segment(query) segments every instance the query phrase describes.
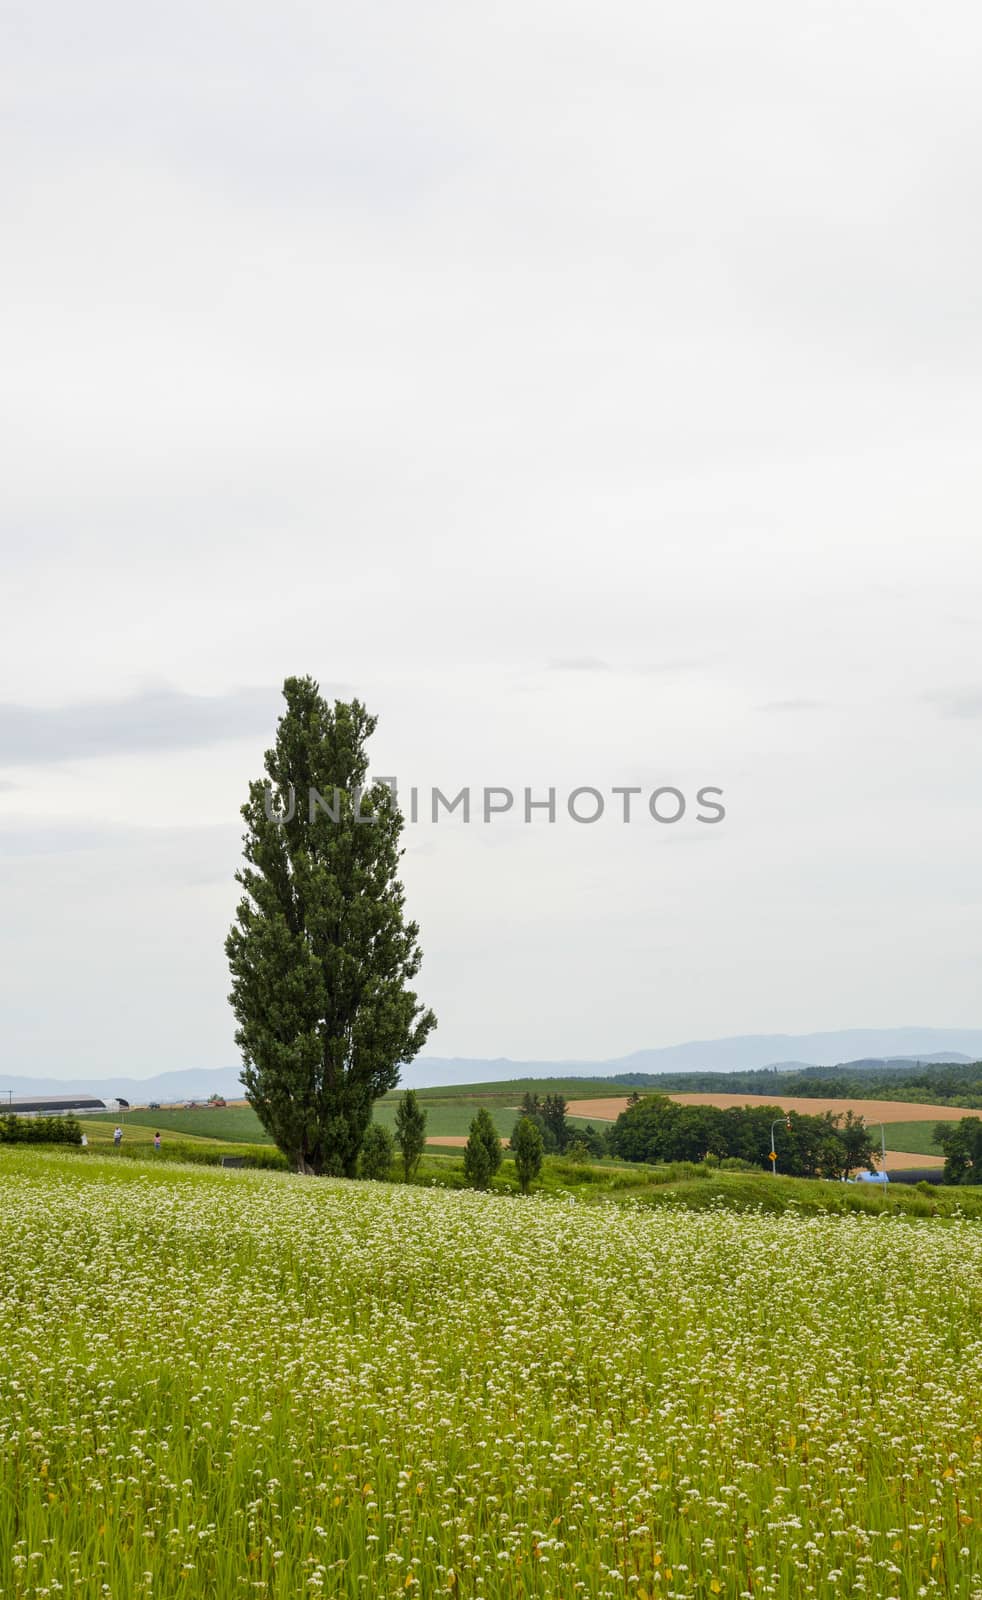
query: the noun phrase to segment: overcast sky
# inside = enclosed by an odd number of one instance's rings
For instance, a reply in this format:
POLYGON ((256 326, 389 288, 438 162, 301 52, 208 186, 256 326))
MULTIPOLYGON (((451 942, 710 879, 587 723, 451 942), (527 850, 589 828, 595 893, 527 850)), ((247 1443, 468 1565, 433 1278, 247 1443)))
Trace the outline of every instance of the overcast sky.
POLYGON ((982 351, 978 9, 970 5, 574 3, 263 5, 180 0, 166 7, 41 2, 7 7, 3 29, 2 630, 0 634, 0 984, 3 1067, 12 1072, 149 1072, 235 1062, 223 940, 235 904, 240 804, 272 735, 283 676, 306 672, 379 713, 372 769, 424 787, 555 786, 675 785, 691 799, 681 823, 547 821, 408 827, 405 881, 426 954, 419 987, 440 1018, 434 1055, 597 1058, 698 1036, 871 1025, 979 1026, 978 961, 982 891, 982 668, 979 661, 982 351), (725 822, 695 821, 695 790, 724 789, 725 822))

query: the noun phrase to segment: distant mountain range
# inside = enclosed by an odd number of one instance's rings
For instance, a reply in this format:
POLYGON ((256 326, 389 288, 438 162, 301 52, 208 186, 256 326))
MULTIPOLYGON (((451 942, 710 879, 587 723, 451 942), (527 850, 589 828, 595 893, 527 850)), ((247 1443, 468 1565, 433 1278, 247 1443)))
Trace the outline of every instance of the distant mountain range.
MULTIPOLYGON (((616 1059, 562 1061, 419 1057, 403 1071, 404 1087, 431 1087, 535 1077, 615 1078, 627 1074, 658 1074, 702 1071, 731 1072, 772 1066, 784 1071, 845 1063, 865 1067, 893 1062, 968 1062, 982 1059, 982 1029, 910 1028, 840 1030, 800 1035, 746 1035, 643 1050, 616 1059)), ((201 1100, 213 1093, 232 1099, 243 1095, 237 1066, 175 1070, 145 1078, 111 1074, 101 1078, 57 1078, 0 1072, 0 1111, 6 1090, 16 1095, 86 1092, 104 1099, 121 1097, 135 1102, 201 1100)))
POLYGON ((784 1071, 844 1063, 893 1060, 967 1062, 982 1059, 982 1029, 907 1028, 849 1029, 798 1035, 750 1035, 692 1042, 637 1051, 626 1056, 601 1060, 532 1060, 419 1057, 404 1071, 403 1080, 408 1087, 426 1087, 465 1082, 488 1082, 527 1077, 614 1077, 629 1073, 660 1074, 703 1071, 734 1072, 774 1066, 784 1071))

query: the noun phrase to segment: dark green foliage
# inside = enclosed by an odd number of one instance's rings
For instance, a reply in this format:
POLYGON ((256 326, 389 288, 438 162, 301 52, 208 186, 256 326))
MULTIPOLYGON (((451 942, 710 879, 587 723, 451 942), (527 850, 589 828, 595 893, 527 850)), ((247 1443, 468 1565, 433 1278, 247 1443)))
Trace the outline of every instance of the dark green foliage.
POLYGON ((390 1178, 394 1152, 393 1138, 388 1129, 374 1122, 367 1130, 361 1149, 359 1160, 359 1174, 362 1178, 385 1181, 390 1178))
POLYGON ((490 1162, 487 1150, 482 1140, 475 1140, 473 1133, 468 1139, 464 1152, 464 1177, 469 1186, 478 1189, 484 1189, 489 1186, 491 1177, 490 1162))
POLYGON ((585 1146, 590 1156, 595 1159, 601 1159, 608 1154, 607 1137, 602 1133, 598 1131, 589 1123, 586 1127, 571 1129, 573 1138, 585 1146))
POLYGON ((511 1152, 513 1156, 519 1184, 522 1194, 528 1194, 532 1184, 541 1172, 544 1152, 543 1138, 537 1123, 528 1117, 522 1117, 517 1124, 511 1139, 511 1152))
POLYGON ((82 1134, 81 1126, 75 1115, 25 1116, 9 1115, 0 1116, 0 1143, 54 1144, 80 1146, 82 1134))
POLYGON ((464 1173, 469 1184, 476 1188, 487 1188, 500 1167, 503 1159, 500 1138, 490 1115, 486 1108, 481 1108, 472 1121, 467 1143, 464 1152, 464 1173))
POLYGON ((568 1139, 564 1153, 566 1159, 578 1163, 601 1160, 608 1154, 607 1142, 604 1136, 596 1131, 590 1124, 584 1127, 572 1126, 568 1127, 568 1139))
POLYGON ((871 1167, 874 1163, 874 1142, 873 1137, 862 1116, 855 1113, 850 1109, 841 1117, 835 1118, 836 1126, 835 1137, 844 1149, 844 1159, 839 1175, 844 1176, 857 1169, 871 1167))
POLYGON ((395 1119, 395 1142, 400 1151, 405 1182, 409 1182, 416 1171, 426 1143, 426 1115, 414 1090, 407 1090, 398 1103, 395 1119))
POLYGON ((945 1155, 944 1179, 946 1184, 982 1185, 982 1117, 968 1117, 956 1122, 939 1123, 934 1137, 945 1155))
POLYGON ((397 1084, 400 1065, 416 1056, 436 1022, 409 986, 421 960, 417 925, 404 919, 404 891, 397 877, 402 819, 387 785, 376 784, 363 791, 369 767, 365 746, 377 722, 358 701, 326 703, 311 678, 288 678, 283 688, 286 707, 264 765, 269 781, 253 781, 245 807, 244 865, 236 877, 245 892, 226 942, 247 1097, 278 1146, 301 1172, 354 1176, 375 1100, 397 1084), (283 819, 270 818, 270 788, 284 798, 283 819), (311 790, 324 799, 309 804, 311 790))
POLYGON ((542 1108, 543 1133, 548 1135, 548 1147, 560 1155, 566 1152, 572 1137, 572 1132, 566 1119, 567 1103, 562 1094, 550 1094, 545 1097, 542 1108))
POLYGON ((520 1108, 520 1115, 529 1119, 539 1128, 545 1152, 551 1154, 565 1154, 575 1133, 567 1121, 567 1100, 561 1092, 548 1093, 542 1100, 537 1092, 527 1091, 523 1096, 520 1108))
POLYGON ((727 1108, 679 1104, 661 1095, 649 1095, 621 1113, 609 1136, 610 1153, 627 1160, 651 1163, 736 1158, 749 1165, 770 1168, 771 1128, 776 1123, 777 1170, 793 1176, 843 1177, 850 1170, 872 1163, 872 1139, 862 1119, 849 1114, 846 1119, 834 1115, 804 1116, 769 1105, 727 1108))

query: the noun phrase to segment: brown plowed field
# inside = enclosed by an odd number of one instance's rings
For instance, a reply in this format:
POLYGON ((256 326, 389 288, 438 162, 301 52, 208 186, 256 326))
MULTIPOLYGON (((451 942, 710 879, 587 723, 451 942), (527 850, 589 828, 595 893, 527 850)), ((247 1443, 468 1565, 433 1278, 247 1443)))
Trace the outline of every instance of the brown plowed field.
MULTIPOLYGON (((890 1122, 959 1120, 967 1116, 982 1116, 982 1110, 970 1110, 952 1106, 869 1099, 799 1097, 780 1095, 754 1097, 746 1094, 708 1093, 671 1093, 670 1098, 681 1104, 714 1105, 723 1108, 749 1106, 756 1104, 773 1105, 803 1114, 844 1113, 850 1109, 870 1123, 890 1122)), ((569 1116, 612 1122, 627 1106, 627 1097, 572 1101, 567 1107, 569 1116)))
POLYGON ((926 1155, 904 1152, 897 1152, 886 1149, 886 1167, 888 1171, 892 1169, 901 1170, 943 1168, 945 1162, 942 1156, 928 1154, 926 1155))

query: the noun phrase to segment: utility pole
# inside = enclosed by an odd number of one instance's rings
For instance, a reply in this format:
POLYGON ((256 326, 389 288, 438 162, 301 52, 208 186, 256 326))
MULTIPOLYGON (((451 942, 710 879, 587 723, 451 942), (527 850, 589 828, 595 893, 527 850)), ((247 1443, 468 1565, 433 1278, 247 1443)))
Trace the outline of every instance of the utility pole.
POLYGON ((770 1158, 772 1165, 772 1175, 777 1175, 777 1158, 775 1138, 775 1129, 779 1122, 783 1120, 789 1132, 791 1128, 791 1121, 790 1114, 788 1111, 784 1116, 777 1119, 771 1124, 771 1141, 770 1158))

